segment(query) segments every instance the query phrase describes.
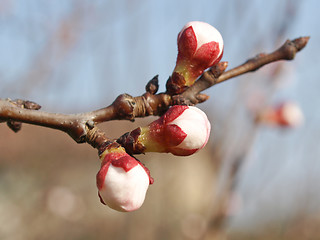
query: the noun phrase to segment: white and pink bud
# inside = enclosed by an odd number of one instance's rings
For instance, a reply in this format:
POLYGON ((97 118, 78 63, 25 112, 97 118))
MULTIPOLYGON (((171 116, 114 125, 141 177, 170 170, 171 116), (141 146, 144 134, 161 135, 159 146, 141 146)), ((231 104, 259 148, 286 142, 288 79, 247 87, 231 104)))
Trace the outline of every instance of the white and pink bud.
POLYGON ((187 156, 192 154, 203 148, 208 141, 210 133, 211 126, 205 113, 196 107, 192 106, 174 105, 164 115, 157 120, 153 122, 147 127, 141 128, 141 133, 139 137, 139 142, 145 147, 145 151, 156 152, 169 152, 175 155, 182 156, 187 156))
POLYGON ((100 169, 96 177, 99 197, 102 203, 117 211, 128 212, 136 210, 140 208, 144 201, 149 184, 153 184, 153 180, 150 176, 149 170, 137 160, 126 153, 123 147, 118 147, 118 148, 106 150, 101 156, 102 161, 100 169))
POLYGON ((267 108, 265 110, 258 114, 257 119, 258 122, 265 123, 277 126, 284 127, 296 127, 302 124, 304 120, 303 114, 299 106, 296 104, 292 102, 284 102, 276 106, 267 108))
POLYGON ((174 78, 170 81, 181 84, 183 78, 186 86, 191 86, 195 81, 203 72, 206 69, 218 63, 222 59, 224 45, 223 44, 223 39, 221 35, 218 30, 209 24, 204 22, 197 21, 193 21, 186 24, 182 29, 178 35, 177 43, 178 45, 178 53, 176 65, 171 78, 174 78))
POLYGON ((178 35, 177 44, 178 42, 178 54, 177 61, 188 61, 196 63, 196 65, 202 65, 205 69, 217 63, 222 58, 223 52, 223 39, 219 31, 215 28, 209 24, 204 22, 198 21, 193 21, 186 24, 182 29, 178 35))

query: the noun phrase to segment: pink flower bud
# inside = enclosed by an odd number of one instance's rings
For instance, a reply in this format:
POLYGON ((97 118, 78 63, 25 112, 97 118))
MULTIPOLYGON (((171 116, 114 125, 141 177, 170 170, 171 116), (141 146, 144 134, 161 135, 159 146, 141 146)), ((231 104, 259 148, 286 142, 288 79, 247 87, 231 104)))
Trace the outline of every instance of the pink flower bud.
POLYGON ((134 158, 127 154, 123 148, 119 147, 111 151, 107 150, 102 156, 103 159, 101 164, 101 168, 96 177, 99 197, 102 203, 107 205, 111 208, 120 211, 127 212, 137 210, 143 204, 149 184, 153 184, 153 179, 150 177, 149 170, 134 158))
POLYGON ((218 30, 209 24, 204 22, 197 21, 193 21, 186 24, 178 35, 178 55, 177 59, 176 66, 173 72, 172 78, 178 78, 171 81, 175 82, 179 82, 182 77, 184 78, 186 86, 191 86, 198 77, 202 74, 204 70, 212 66, 220 61, 222 57, 223 53, 223 40, 221 35, 218 30))
POLYGON ((265 109, 265 110, 258 114, 257 121, 283 127, 296 127, 302 124, 303 122, 303 114, 300 109, 299 106, 292 102, 285 102, 276 106, 265 109))
POLYGON ((168 110, 164 115, 157 120, 153 122, 146 128, 141 128, 141 134, 139 137, 139 141, 143 144, 147 151, 164 152, 170 152, 175 155, 183 156, 187 156, 192 154, 203 148, 207 143, 210 133, 211 126, 205 113, 196 107, 190 106, 175 105, 168 110))
POLYGON ((299 106, 292 102, 288 102, 281 104, 275 109, 278 120, 279 125, 291 127, 296 127, 302 124, 303 120, 303 115, 299 106))

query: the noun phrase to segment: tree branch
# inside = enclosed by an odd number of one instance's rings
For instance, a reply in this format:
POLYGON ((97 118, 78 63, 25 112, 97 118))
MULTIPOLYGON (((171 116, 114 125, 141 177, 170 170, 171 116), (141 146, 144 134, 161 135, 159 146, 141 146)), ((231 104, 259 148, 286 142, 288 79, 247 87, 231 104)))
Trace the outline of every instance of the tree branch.
MULTIPOLYGON (((302 37, 291 41, 287 40, 279 49, 269 54, 259 54, 254 58, 250 59, 243 64, 228 71, 224 72, 227 67, 227 62, 222 62, 208 70, 196 81, 194 85, 185 90, 182 94, 178 95, 172 96, 166 92, 157 94, 158 86, 158 76, 156 76, 146 85, 146 92, 142 96, 134 97, 127 94, 123 94, 117 97, 115 101, 108 107, 89 112, 78 114, 66 114, 50 113, 42 111, 38 111, 36 107, 28 107, 28 105, 21 104, 21 101, 24 103, 28 102, 20 100, 12 101, 8 99, 0 99, 0 122, 5 122, 9 123, 22 122, 56 129, 67 133, 78 143, 86 142, 98 149, 103 145, 109 144, 112 140, 107 138, 96 126, 99 123, 112 120, 128 120, 133 121, 138 117, 145 117, 151 115, 160 116, 171 106, 177 104, 183 104, 194 105, 205 101, 210 97, 200 92, 214 85, 243 74, 254 71, 267 64, 281 60, 292 60, 295 56, 295 54, 304 48, 308 42, 309 37, 302 37)), ((21 129, 18 127, 12 129, 15 131, 21 129)))
POLYGON ((227 66, 227 62, 222 62, 205 72, 195 83, 195 84, 188 89, 183 93, 181 95, 188 99, 192 99, 198 94, 204 90, 214 85, 249 72, 252 72, 257 70, 263 66, 270 63, 282 60, 293 60, 297 52, 301 51, 307 44, 310 38, 311 37, 302 37, 292 40, 287 40, 280 48, 273 52, 268 54, 262 53, 259 54, 255 57, 248 60, 241 65, 225 72, 223 72, 227 66))

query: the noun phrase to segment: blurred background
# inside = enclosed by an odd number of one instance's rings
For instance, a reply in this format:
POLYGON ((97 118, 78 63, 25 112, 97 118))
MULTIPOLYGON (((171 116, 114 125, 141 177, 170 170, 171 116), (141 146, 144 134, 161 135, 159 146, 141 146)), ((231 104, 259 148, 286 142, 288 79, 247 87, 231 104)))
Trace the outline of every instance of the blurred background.
MULTIPOLYGON (((320 185, 319 143, 320 137, 319 82, 317 72, 320 61, 319 48, 320 34, 317 17, 320 2, 315 0, 286 0, 282 1, 238 0, 159 1, 135 0, 58 0, 54 1, 34 0, 0 0, 0 98, 25 99, 39 103, 46 112, 76 113, 89 111, 107 106, 121 93, 128 93, 134 96, 141 95, 147 82, 155 75, 159 73, 160 91, 164 90, 165 83, 174 68, 177 51, 176 40, 178 32, 187 21, 198 20, 208 22, 221 32, 225 44, 223 61, 229 61, 229 70, 261 52, 270 52, 281 46, 284 41, 302 36, 312 36, 304 51, 297 54, 294 61, 269 64, 258 71, 228 81, 205 91, 211 98, 197 107, 205 110, 212 124, 211 138, 205 149, 191 157, 175 157, 169 154, 149 154, 139 157, 150 170, 156 182, 149 188, 144 205, 140 210, 130 213, 119 213, 100 204, 94 179, 100 165, 96 151, 88 145, 78 145, 64 133, 35 126, 24 124, 21 131, 15 135, 5 124, 0 124, 0 239, 160 239, 320 239, 320 185), (294 102, 303 110, 304 124, 294 129, 255 123, 255 113, 268 107, 285 101, 294 102)), ((116 121, 100 125, 109 137, 117 138, 125 132, 155 119, 151 117, 134 122, 116 121)))

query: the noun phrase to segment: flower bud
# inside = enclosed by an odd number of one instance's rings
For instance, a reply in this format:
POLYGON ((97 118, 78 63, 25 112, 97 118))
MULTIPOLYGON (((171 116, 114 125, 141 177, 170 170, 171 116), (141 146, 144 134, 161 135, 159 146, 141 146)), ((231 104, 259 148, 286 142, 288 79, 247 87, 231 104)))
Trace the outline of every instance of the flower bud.
POLYGON ((303 118, 303 114, 301 111, 300 107, 296 104, 292 102, 285 102, 273 107, 270 107, 259 113, 257 117, 257 121, 260 122, 282 127, 296 127, 302 124, 304 119, 303 118))
POLYGON ((101 156, 102 161, 100 169, 96 177, 98 190, 98 194, 102 203, 107 205, 111 208, 118 211, 127 212, 137 210, 143 204, 149 184, 153 184, 153 180, 150 176, 149 170, 137 160, 126 153, 123 147, 119 147, 117 148, 107 149, 101 156))
POLYGON ((205 113, 196 107, 190 106, 174 105, 164 115, 157 120, 153 122, 148 126, 140 129, 142 130, 138 139, 140 144, 144 145, 145 151, 156 152, 169 152, 175 155, 182 156, 187 156, 192 154, 203 148, 207 143, 210 133, 211 126, 205 113))
POLYGON ((217 29, 207 23, 198 21, 194 21, 186 24, 182 29, 178 35, 177 43, 178 45, 178 54, 175 68, 170 80, 167 83, 167 91, 179 91, 177 93, 183 92, 183 86, 191 86, 195 81, 203 72, 206 69, 217 63, 221 60, 223 53, 223 40, 221 35, 217 29))

